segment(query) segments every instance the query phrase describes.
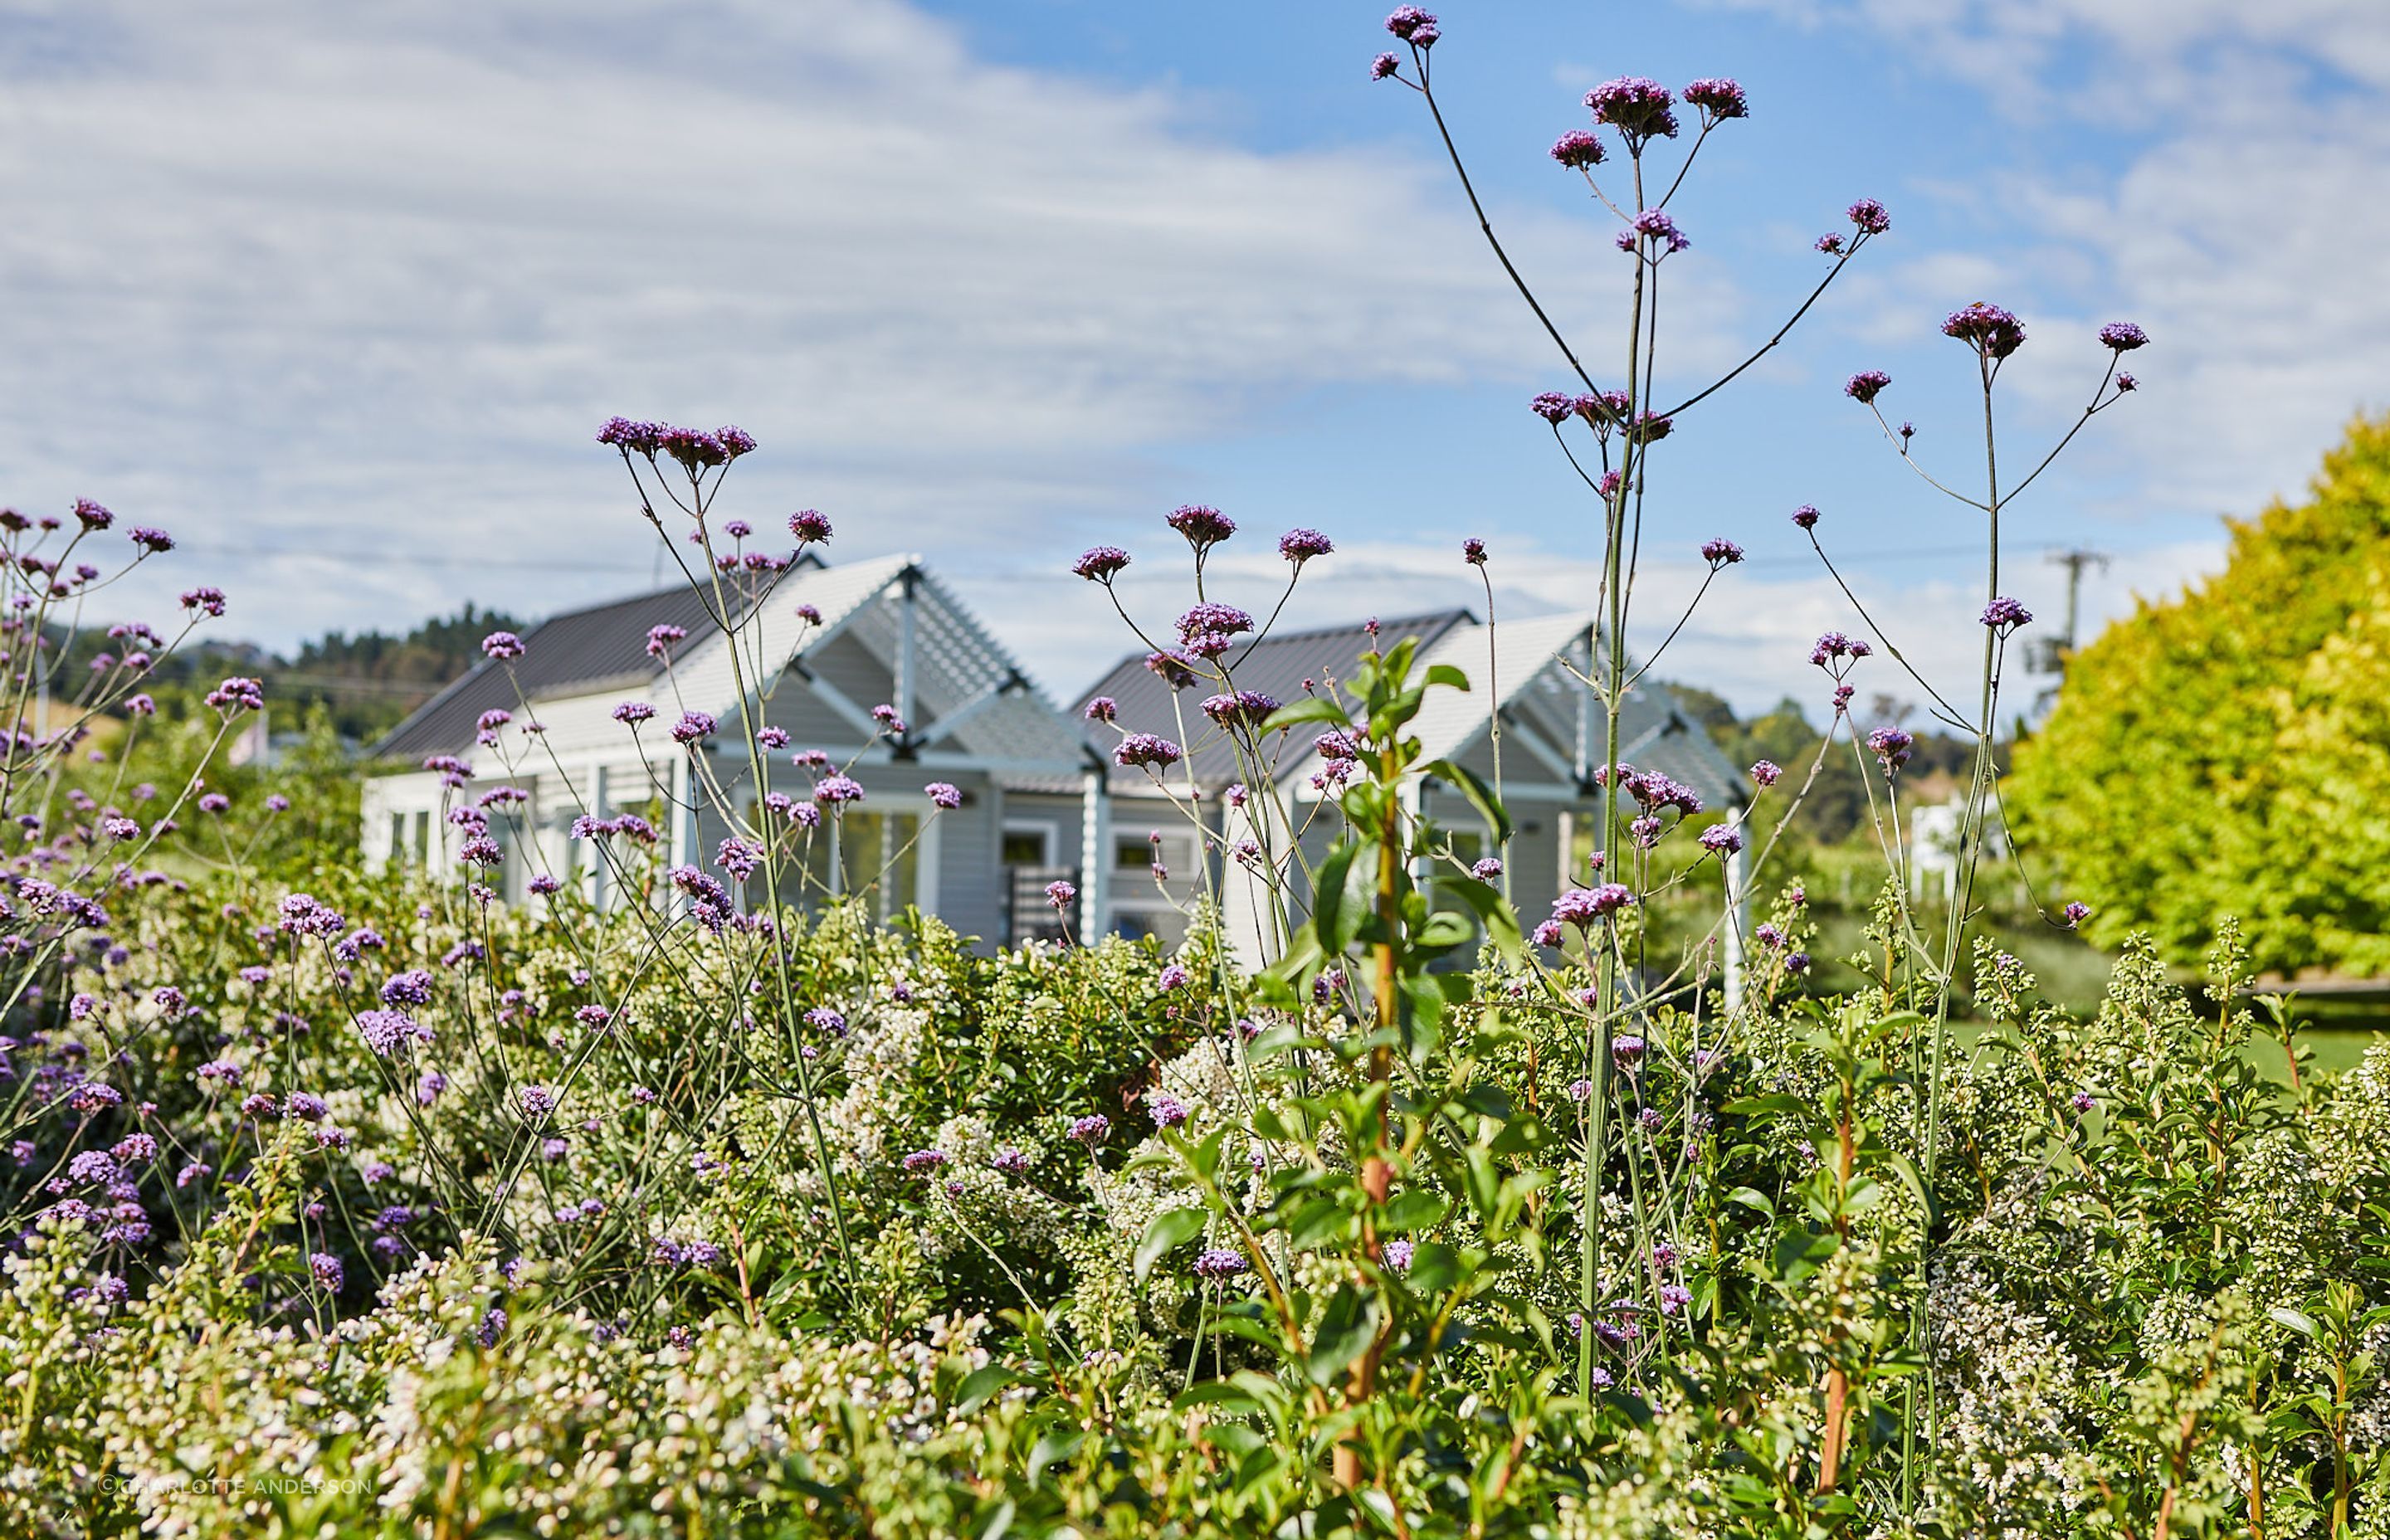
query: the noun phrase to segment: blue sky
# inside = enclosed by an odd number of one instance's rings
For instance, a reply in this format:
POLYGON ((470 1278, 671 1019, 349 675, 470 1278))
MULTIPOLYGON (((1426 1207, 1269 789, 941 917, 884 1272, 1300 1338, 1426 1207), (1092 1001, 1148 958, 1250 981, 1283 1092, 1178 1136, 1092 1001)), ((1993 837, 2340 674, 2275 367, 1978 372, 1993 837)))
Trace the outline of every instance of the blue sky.
MULTIPOLYGON (((1415 95, 1366 78, 1384 6, 1330 3, 1151 7, 1069 0, 968 4, 442 0, 361 9, 254 0, 198 19, 164 3, 0 4, 0 497, 35 510, 86 494, 185 538, 177 567, 135 600, 207 578, 233 592, 227 632, 283 646, 328 627, 398 626, 467 598, 534 614, 644 586, 656 556, 589 431, 610 412, 743 425, 764 442, 731 498, 759 526, 815 505, 838 522, 837 553, 920 550, 1059 696, 1075 692, 1127 638, 1067 561, 1099 539, 1138 551, 1132 602, 1161 614, 1182 603, 1159 516, 1182 500, 1218 504, 1255 537, 1224 575, 1266 602, 1276 532, 1312 524, 1341 544, 1293 607, 1304 621, 1482 602, 1456 546, 1485 536, 1503 611, 1552 611, 1591 602, 1588 503, 1524 402, 1563 373, 1477 237, 1415 95)), ((1806 501, 1854 584, 1931 673, 1963 678, 1980 593, 1980 518, 1921 487, 1839 388, 1857 367, 1888 369, 1887 412, 1917 422, 1919 460, 1972 488, 1983 474, 1966 356, 1934 331, 1946 310, 1981 297, 2019 311, 2032 336, 2003 386, 2004 459, 2027 464, 2068 422, 2105 361, 2091 332, 2119 317, 2150 328, 2138 397, 2101 418, 2010 519, 2011 591, 2054 619, 2061 582, 2045 551, 2086 542, 2117 557, 2086 596, 2095 622, 2217 565, 2221 515, 2296 490, 2353 411, 2380 404, 2390 306, 2372 268, 2390 230, 2390 12, 2360 0, 1766 0, 1632 7, 1506 2, 1444 6, 1438 90, 1499 228, 1597 374, 1617 371, 1621 258, 1607 216, 1544 152, 1604 77, 1735 75, 1754 113, 1715 137, 1674 209, 1694 245, 1669 263, 1663 380, 1694 389, 1769 332, 1821 270, 1808 244, 1862 194, 1889 204, 1895 224, 1788 342, 1659 448, 1638 624, 1664 633, 1699 577, 1691 548, 1724 533, 1753 553, 1696 614, 1664 669, 1754 706, 1823 690, 1803 662, 1808 636, 1855 621, 1785 518, 1806 501)))

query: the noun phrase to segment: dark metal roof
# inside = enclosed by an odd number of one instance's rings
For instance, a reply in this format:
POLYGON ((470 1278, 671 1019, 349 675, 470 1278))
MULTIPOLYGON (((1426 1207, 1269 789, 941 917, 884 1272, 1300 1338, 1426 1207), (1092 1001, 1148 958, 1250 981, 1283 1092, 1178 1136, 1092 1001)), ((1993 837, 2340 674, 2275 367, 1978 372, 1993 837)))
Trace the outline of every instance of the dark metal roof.
MULTIPOLYGON (((1218 690, 1217 681, 1201 681, 1176 693, 1145 666, 1144 651, 1125 656, 1074 704, 1081 720, 1087 700, 1106 695, 1117 702, 1119 725, 1130 731, 1154 733, 1177 742, 1192 738, 1191 764, 1200 784, 1214 789, 1241 778, 1231 744, 1200 712, 1200 702, 1218 690)), ((1296 632, 1275 633, 1240 650, 1233 650, 1224 659, 1237 686, 1287 702, 1302 699, 1304 680, 1349 679, 1360 656, 1373 645, 1364 622, 1296 632)), ((1381 622, 1377 646, 1389 648, 1406 637, 1418 637, 1422 652, 1455 625, 1473 623, 1472 614, 1463 608, 1381 622)), ((1089 723, 1087 738, 1109 762, 1116 738, 1110 729, 1089 723)), ((1116 788, 1146 788, 1151 783, 1146 771, 1112 769, 1116 788)), ((1181 784, 1185 770, 1175 767, 1168 779, 1181 784)), ((1309 735, 1301 739, 1307 752, 1309 735)))
POLYGON ((714 630, 707 617, 709 597, 686 584, 548 618, 525 635, 525 655, 513 661, 511 680, 507 666, 485 661, 428 701, 371 749, 372 756, 411 759, 464 752, 473 744, 480 716, 488 709, 518 709, 518 687, 523 699, 577 692, 575 687, 596 687, 610 680, 645 683, 661 672, 662 664, 645 651, 649 628, 659 624, 675 624, 700 639, 714 630))

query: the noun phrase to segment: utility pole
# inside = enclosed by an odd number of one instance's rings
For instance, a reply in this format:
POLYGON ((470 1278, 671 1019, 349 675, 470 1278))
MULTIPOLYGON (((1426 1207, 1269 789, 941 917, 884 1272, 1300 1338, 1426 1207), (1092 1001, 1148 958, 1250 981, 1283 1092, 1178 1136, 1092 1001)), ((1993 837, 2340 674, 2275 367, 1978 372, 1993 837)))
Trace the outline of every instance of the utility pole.
POLYGON ((2058 635, 2039 639, 2026 660, 2030 671, 2053 676, 2055 681, 2037 698, 2037 706, 2045 706, 2052 699, 2078 645, 2079 598, 2084 571, 2093 566, 2104 571, 2112 560, 2108 555, 2083 545, 2048 552, 2047 559, 2068 570, 2063 625, 2058 635))

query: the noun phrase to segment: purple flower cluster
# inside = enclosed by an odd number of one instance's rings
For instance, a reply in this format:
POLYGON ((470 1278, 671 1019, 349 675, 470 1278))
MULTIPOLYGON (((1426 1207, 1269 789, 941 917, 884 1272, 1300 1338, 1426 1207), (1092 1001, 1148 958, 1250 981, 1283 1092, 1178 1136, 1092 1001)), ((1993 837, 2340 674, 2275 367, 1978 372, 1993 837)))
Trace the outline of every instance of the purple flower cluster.
POLYGON ((1207 717, 1224 726, 1240 725, 1256 729, 1273 712, 1279 709, 1279 702, 1270 696, 1260 692, 1240 689, 1233 692, 1212 696, 1201 702, 1201 709, 1207 717))
POLYGON ((2136 350, 2146 345, 2149 340, 2143 329, 2138 325, 2127 322, 2114 322, 2103 326, 2097 334, 2100 342, 2119 353, 2136 350))
POLYGON ((1636 903, 1635 896, 1629 889, 1618 883, 1606 883, 1594 888, 1570 889, 1554 901, 1551 915, 1552 921, 1586 929, 1636 903))
POLYGON ((1867 738, 1867 746, 1878 758, 1887 776, 1895 776, 1909 760, 1914 745, 1914 736, 1906 730, 1895 726, 1883 726, 1871 731, 1867 738))
POLYGON ((1737 544, 1721 536, 1705 542, 1700 549, 1700 554, 1714 571, 1742 561, 1745 554, 1743 548, 1737 544))
POLYGON ((358 1013, 355 1019, 357 1030, 369 1050, 379 1058, 389 1058, 410 1045, 430 1043, 433 1035, 430 1030, 401 1011, 386 1009, 369 1009, 358 1013))
POLYGON ((1432 47, 1441 35, 1437 17, 1416 6, 1406 5, 1398 7, 1388 16, 1384 24, 1386 31, 1416 48, 1424 49, 1432 47))
POLYGON ((1299 567, 1308 559, 1331 554, 1334 548, 1332 542, 1321 533, 1308 528, 1296 528, 1287 532, 1279 540, 1279 550, 1282 558, 1299 567))
POLYGON ((1693 81, 1684 87, 1681 96, 1685 102, 1702 109, 1710 122, 1747 118, 1749 114, 1746 91, 1731 78, 1706 78, 1693 81))
POLYGON ((1632 154, 1654 137, 1676 137, 1680 128, 1673 109, 1674 96, 1655 81, 1639 77, 1620 77, 1596 87, 1585 98, 1585 105, 1592 111, 1596 122, 1617 128, 1632 154))
POLYGON ((1870 369, 1852 375, 1845 384, 1845 394, 1862 404, 1871 404, 1880 393, 1892 383, 1891 378, 1884 370, 1870 369))
POLYGON ((1566 132, 1555 141, 1549 152, 1551 158, 1564 167, 1585 171, 1601 163, 1606 158, 1606 149, 1599 135, 1589 131, 1579 129, 1566 132))
POLYGON ((1178 507, 1166 517, 1167 525, 1183 535, 1199 555, 1233 535, 1236 529, 1234 521, 1215 508, 1202 505, 1186 505, 1178 507))
POLYGON ((1853 639, 1839 632, 1830 632, 1820 635, 1809 658, 1812 664, 1826 669, 1839 677, 1848 662, 1870 657, 1872 651, 1870 645, 1863 639, 1853 639))
POLYGON ((1240 1276, 1249 1271, 1250 1264, 1240 1251, 1214 1248, 1205 1250, 1196 1257, 1190 1266, 1190 1271, 1199 1277, 1215 1281, 1240 1276))
POLYGON ((1986 607, 1981 617, 1982 623, 1988 628, 2006 635, 2032 622, 2032 614, 2018 601, 2011 597, 1998 597, 1986 607))
POLYGON ((1124 767, 1146 767, 1151 770, 1164 769, 1183 759, 1183 751, 1176 743, 1153 734, 1133 733, 1125 736, 1115 748, 1113 756, 1116 764, 1124 767))
POLYGON ((1099 545, 1086 550, 1073 565, 1072 570, 1078 576, 1092 581, 1109 584, 1114 575, 1131 563, 1132 558, 1126 551, 1117 546, 1099 545))
MULTIPOLYGON (((1628 230, 1621 232, 1617 238, 1618 248, 1623 251, 1634 251, 1641 241, 1649 241, 1656 257, 1687 250, 1690 243, 1667 213, 1659 209, 1645 209, 1635 215, 1628 230)), ((1654 421, 1665 422, 1664 417, 1654 421)))
POLYGON ((2022 322, 2011 312, 1980 300, 1948 314, 1942 327, 1943 335, 1964 341, 1992 362, 2004 359, 2019 350, 2026 337, 2022 322))
POLYGON ((209 692, 204 699, 207 706, 230 714, 244 711, 262 711, 264 705, 262 682, 254 678, 240 676, 225 677, 217 688, 209 692))

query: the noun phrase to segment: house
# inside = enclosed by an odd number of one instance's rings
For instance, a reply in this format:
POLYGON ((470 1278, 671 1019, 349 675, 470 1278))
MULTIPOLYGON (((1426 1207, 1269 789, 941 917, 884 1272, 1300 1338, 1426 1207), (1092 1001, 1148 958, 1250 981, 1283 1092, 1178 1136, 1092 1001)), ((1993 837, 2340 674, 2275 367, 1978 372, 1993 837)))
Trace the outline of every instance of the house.
MULTIPOLYGON (((608 868, 571 830, 576 819, 635 813, 654 821, 667 864, 710 866, 731 826, 698 789, 713 785, 745 815, 757 800, 739 725, 742 693, 796 750, 822 750, 865 789, 783 890, 792 903, 828 892, 867 892, 883 918, 913 904, 988 943, 1116 931, 1177 943, 1199 899, 1217 898, 1239 952, 1253 962, 1275 954, 1264 884, 1225 853, 1240 835, 1227 793, 1243 777, 1229 743, 1199 712, 1207 687, 1173 689, 1133 655, 1121 661, 1064 715, 1046 700, 970 613, 910 555, 836 566, 807 557, 760 595, 733 600, 743 640, 736 660, 700 594, 685 585, 552 617, 526 635, 521 657, 481 663, 393 729, 374 752, 418 765, 454 757, 476 769, 463 793, 431 766, 373 776, 363 792, 365 859, 453 871, 464 842, 448 812, 502 785, 522 793, 490 827, 508 855, 492 879, 515 903, 543 873, 608 903, 608 868), (1115 699, 1119 726, 1167 736, 1189 750, 1165 784, 1112 762, 1116 732, 1084 714, 1096 696, 1115 699), (687 710, 713 714, 723 729, 698 752, 680 748, 664 730, 687 710), (936 811, 923 788, 933 780, 957 788, 961 805, 936 811), (1067 916, 1047 901, 1057 879, 1078 890, 1067 916), (653 712, 639 732, 617 718, 626 700, 653 712), (874 707, 889 707, 907 728, 893 738, 874 720, 874 707), (677 628, 687 639, 659 651, 649 645, 657 627, 677 628)), ((1517 828, 1507 854, 1510 891, 1532 922, 1581 866, 1598 802, 1602 714, 1570 670, 1591 667, 1594 622, 1579 614, 1508 622, 1499 627, 1499 691, 1487 687, 1487 629, 1463 609, 1385 622, 1376 644, 1420 638, 1420 667, 1452 663, 1477 684, 1472 692, 1432 691, 1415 725, 1430 757, 1449 757, 1495 781, 1488 713, 1498 698, 1503 735, 1500 792, 1517 828)), ((1629 695, 1621 758, 1693 787, 1712 808, 1741 802, 1741 778, 1664 687, 1645 683, 1629 695)), ((1286 700, 1349 672, 1373 635, 1353 624, 1269 635, 1226 658, 1240 686, 1286 700)), ((1308 735, 1286 735, 1266 775, 1305 827, 1301 843, 1316 864, 1335 830, 1310 777, 1317 767, 1308 735)), ((1487 847, 1481 820, 1453 788, 1419 788, 1420 808, 1471 858, 1487 847)), ((811 784, 777 754, 771 789, 802 794, 811 784)))
MULTIPOLYGON (((1594 669, 1597 623, 1591 615, 1567 614, 1505 622, 1492 631, 1499 655, 1489 659, 1489 630, 1466 610, 1451 610, 1379 622, 1375 635, 1362 623, 1270 635, 1224 658, 1237 685, 1283 701, 1300 699, 1309 687, 1349 676, 1363 651, 1416 636, 1415 679, 1438 663, 1457 667, 1472 682, 1471 691, 1431 690, 1413 726, 1428 759, 1450 758, 1491 785, 1497 780, 1490 725, 1498 707, 1501 728, 1500 797, 1516 828, 1505 858, 1508 891, 1532 926, 1573 878, 1582 882, 1601 802, 1596 779, 1604 759, 1604 712, 1578 676, 1594 669)), ((1187 758, 1163 776, 1114 766, 1110 784, 1113 852, 1107 901, 1115 919, 1174 940, 1204 882, 1215 883, 1232 938, 1248 962, 1275 953, 1264 878, 1242 862, 1194 859, 1254 835, 1229 808, 1229 787, 1246 778, 1231 743, 1199 714, 1198 702, 1219 687, 1215 680, 1176 689, 1146 667, 1143 653, 1125 657, 1080 699, 1111 699, 1119 730, 1154 733, 1188 746, 1187 758), (1149 851, 1167 877, 1153 875, 1149 851)), ((1748 799, 1743 779, 1665 687, 1644 681, 1630 690, 1622 722, 1621 760, 1691 787, 1710 810, 1738 807, 1748 799)), ((1304 860, 1291 864, 1296 878, 1326 855, 1337 821, 1310 815, 1321 801, 1310 731, 1278 739, 1277 761, 1266 768, 1300 833, 1304 860)), ((1467 860, 1487 852, 1490 831, 1461 792, 1447 785, 1416 787, 1417 811, 1451 834, 1455 853, 1467 860)), ((1741 936, 1729 933, 1724 948, 1729 982, 1739 983, 1741 936)), ((1741 857, 1729 862, 1728 880, 1740 888, 1741 857)), ((1108 748, 1117 735, 1108 727, 1091 740, 1108 748)))
MULTIPOLYGON (((1044 885, 1074 873, 1105 845, 1106 776, 1089 747, 964 607, 911 555, 832 566, 807 557, 758 595, 731 597, 741 625, 738 657, 708 615, 710 597, 685 585, 556 616, 526 634, 520 658, 484 661, 405 720, 374 751, 416 765, 448 755, 472 763, 476 776, 460 794, 430 767, 371 777, 364 789, 363 851, 369 866, 398 861, 447 871, 458 863, 462 833, 444 820, 455 802, 505 785, 525 793, 490 830, 509 852, 495 879, 510 902, 526 898, 531 879, 545 873, 607 902, 607 871, 588 842, 570 838, 575 818, 634 813, 654 819, 668 863, 711 866, 729 825, 698 790, 710 782, 743 813, 756 802, 739 709, 742 694, 799 750, 820 749, 861 784, 866 796, 840 816, 838 841, 815 842, 810 880, 790 872, 786 892, 867 892, 885 916, 916 903, 968 934, 1009 940, 1059 928, 1044 885), (666 733, 687 710, 712 713, 723 725, 700 753, 682 749, 666 733), (924 788, 936 781, 959 789, 960 806, 934 811, 924 788), (654 714, 636 733, 615 715, 624 701, 644 703, 654 714), (907 730, 893 738, 873 719, 874 706, 890 706, 907 730), (651 652, 649 635, 656 626, 679 628, 687 639, 651 652), (510 712, 511 721, 485 730, 491 712, 510 712)), ((771 789, 803 796, 811 781, 775 753, 771 789)), ((1083 901, 1073 924, 1088 931, 1104 929, 1100 892, 1083 901)))

